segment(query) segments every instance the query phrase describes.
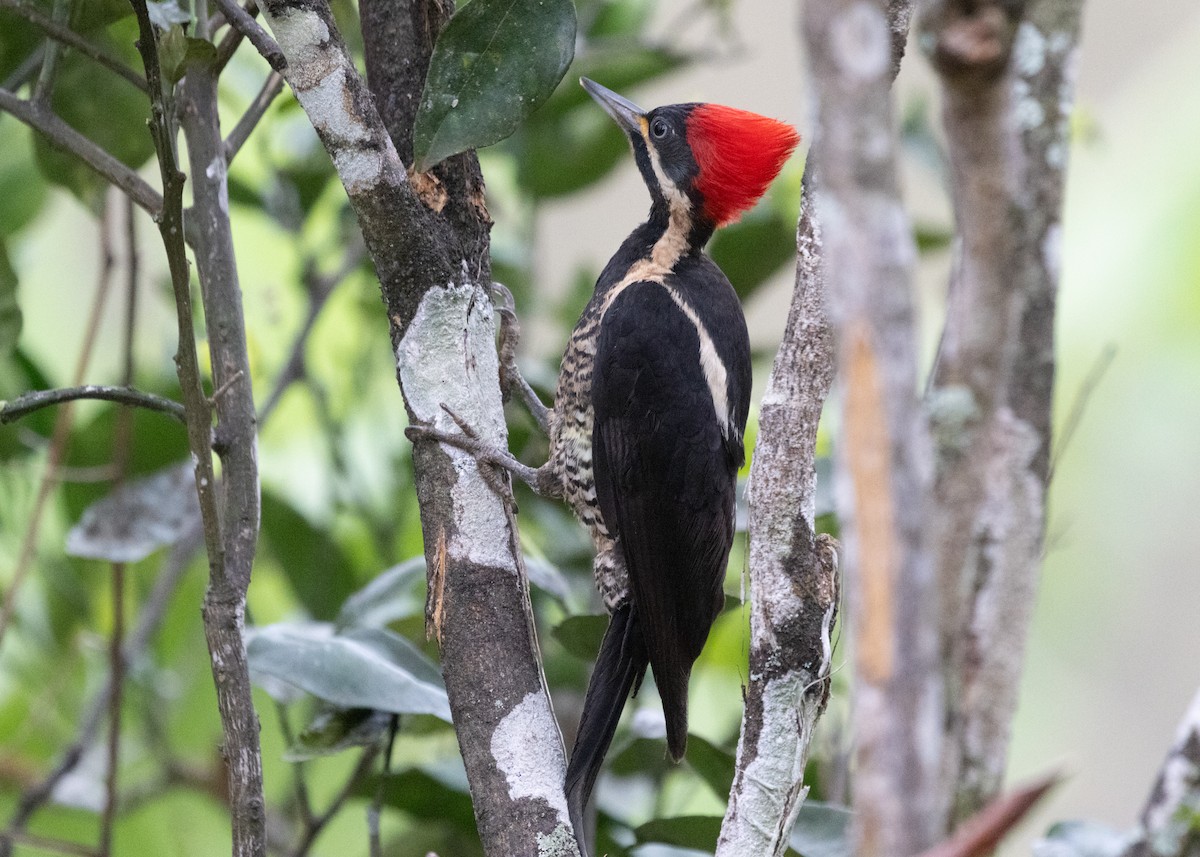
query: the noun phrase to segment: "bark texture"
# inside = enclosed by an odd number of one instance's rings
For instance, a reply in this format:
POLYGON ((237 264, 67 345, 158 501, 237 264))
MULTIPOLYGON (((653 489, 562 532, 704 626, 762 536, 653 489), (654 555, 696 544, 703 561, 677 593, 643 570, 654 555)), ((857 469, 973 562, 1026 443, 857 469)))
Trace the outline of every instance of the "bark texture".
POLYGON ((884 1, 834 0, 805 4, 805 30, 818 109, 813 155, 822 173, 816 201, 822 225, 829 303, 844 383, 837 491, 845 550, 845 569, 855 657, 855 723, 856 727, 854 852, 862 857, 912 855, 932 846, 940 829, 936 815, 943 688, 939 669, 935 577, 923 530, 931 508, 932 456, 923 414, 916 398, 916 352, 909 274, 915 255, 910 225, 899 198, 895 167, 895 132, 890 95, 894 64, 893 11, 884 1))
POLYGON ((763 857, 782 854, 804 797, 803 776, 815 724, 828 702, 833 629, 839 597, 836 546, 827 536, 815 536, 815 448, 818 423, 833 376, 833 340, 825 315, 820 229, 814 215, 812 193, 805 192, 798 230, 798 259, 795 290, 782 343, 775 359, 761 406, 749 488, 751 620, 750 671, 734 781, 716 853, 720 857, 763 857))
POLYGON ((1200 693, 1196 694, 1178 729, 1174 743, 1168 754, 1142 814, 1135 838, 1121 857, 1197 857, 1200 853, 1200 830, 1195 822, 1200 815, 1200 693))
MULTIPOLYGON (((213 65, 194 64, 177 90, 178 109, 187 144, 193 197, 194 253, 201 288, 215 391, 214 404, 218 419, 214 447, 222 461, 221 502, 221 561, 210 576, 202 611, 225 741, 222 750, 226 762, 236 855, 265 854, 265 810, 258 716, 254 708, 244 637, 245 606, 260 526, 260 502, 257 460, 257 424, 251 382, 244 315, 229 212, 225 151, 218 120, 217 77, 213 65)), ((208 24, 202 17, 198 24, 202 33, 208 24)))
MULTIPOLYGON (((433 40, 448 8, 442 3, 360 3, 370 79, 381 95, 374 99, 346 53, 325 0, 265 0, 264 15, 289 63, 284 74, 332 157, 350 199, 377 270, 391 326, 399 382, 411 420, 452 432, 458 429, 441 406, 448 405, 490 445, 506 445, 489 286, 488 219, 478 167, 473 155, 458 156, 430 173, 409 177, 397 150, 410 151, 412 117, 433 40)), ((541 673, 513 509, 487 484, 470 454, 424 442, 413 453, 430 582, 432 628, 438 633, 452 713, 471 788, 480 835, 488 855, 578 855, 563 792, 565 754, 541 673)))
POLYGON ((931 4, 923 24, 932 59, 941 77, 958 238, 946 323, 928 404, 936 452, 935 510, 931 522, 941 595, 947 742, 944 768, 949 826, 973 814, 1000 792, 1038 574, 1045 517, 1054 362, 1053 335, 1062 196, 1081 0, 973 3, 954 1, 931 4))

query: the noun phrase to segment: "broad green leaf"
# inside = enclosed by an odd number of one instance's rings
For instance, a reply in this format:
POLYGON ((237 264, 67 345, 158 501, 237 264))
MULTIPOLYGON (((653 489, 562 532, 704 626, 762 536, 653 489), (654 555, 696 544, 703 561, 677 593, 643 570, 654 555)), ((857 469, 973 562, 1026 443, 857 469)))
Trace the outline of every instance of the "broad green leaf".
POLYGON ((582 659, 590 661, 595 659, 608 624, 608 617, 604 615, 578 615, 567 618, 552 629, 551 634, 568 652, 582 659))
MULTIPOLYGON (((41 31, 14 12, 0 8, 0 80, 6 80, 31 54, 44 39, 41 31)), ((5 120, 15 125, 15 120, 5 120)))
MULTIPOLYGON (((465 774, 458 760, 452 766, 428 766, 401 771, 388 776, 383 785, 383 801, 386 806, 401 810, 416 820, 424 822, 445 822, 466 830, 475 831, 474 815, 465 774)), ((354 793, 367 798, 374 798, 380 778, 376 775, 359 782, 354 793)))
POLYGON ((796 225, 794 217, 787 217, 775 206, 763 203, 736 223, 717 231, 710 245, 710 255, 726 274, 743 300, 752 295, 757 288, 786 264, 794 262, 796 251, 796 225))
POLYGON ((634 830, 637 843, 660 843, 703 851, 711 854, 716 846, 722 820, 721 816, 676 816, 678 817, 654 819, 641 825, 634 830))
POLYGON ((26 226, 40 210, 46 196, 45 183, 38 171, 33 155, 31 131, 14 120, 0 121, 0 240, 26 226))
POLYGON ((85 510, 80 520, 66 536, 66 553, 71 556, 127 563, 138 562, 160 548, 173 543, 198 524, 200 515, 192 466, 186 462, 173 466, 151 476, 128 482, 85 510))
MULTIPOLYGON (((75 52, 68 52, 61 57, 52 100, 54 111, 68 124, 129 167, 137 169, 155 153, 148 129, 149 103, 145 95, 115 75, 97 72, 93 62, 75 52)), ((74 156, 53 146, 40 135, 35 136, 35 152, 38 165, 46 179, 67 188, 89 207, 95 209, 100 203, 108 183, 74 156)), ((117 56, 128 56, 133 44, 118 46, 106 31, 93 37, 104 47, 117 56)))
POLYGON ((0 363, 6 362, 15 349, 22 325, 22 316, 17 297, 17 275, 10 262, 4 242, 0 239, 0 363))
POLYGON ((851 857, 852 851, 849 837, 852 814, 847 808, 817 801, 805 801, 800 808, 790 841, 790 847, 804 857, 851 857))
POLYGON ((339 629, 372 627, 381 628, 394 621, 418 614, 424 610, 424 596, 420 586, 425 577, 426 565, 423 557, 414 557, 379 574, 361 589, 346 598, 337 616, 336 624, 339 629))
POLYGON ((277 495, 264 491, 262 497, 262 535, 264 546, 279 562, 294 592, 311 616, 320 620, 328 620, 337 616, 339 607, 355 589, 356 578, 348 558, 327 530, 317 527, 277 495))
POLYGON ((698 735, 689 734, 685 760, 709 786, 722 801, 728 799, 734 776, 735 759, 733 753, 719 747, 698 735))
POLYGON ((172 84, 176 83, 183 77, 184 73, 188 39, 182 27, 178 23, 168 28, 158 41, 159 60, 163 75, 172 84))
POLYGON ((247 650, 252 670, 294 685, 325 701, 342 708, 370 708, 395 713, 430 714, 450 722, 450 709, 438 668, 403 637, 382 629, 356 629, 335 635, 329 625, 281 623, 254 630, 249 636, 247 650))
POLYGON ((425 171, 446 158, 469 149, 490 145, 512 134, 522 120, 550 96, 568 68, 574 53, 576 30, 575 10, 571 0, 474 0, 453 15, 435 45, 414 128, 414 153, 417 171, 425 171))
POLYGON ((285 760, 295 762, 336 754, 346 749, 382 743, 386 739, 392 717, 391 713, 370 709, 360 708, 344 709, 326 708, 318 712, 284 755, 285 760))

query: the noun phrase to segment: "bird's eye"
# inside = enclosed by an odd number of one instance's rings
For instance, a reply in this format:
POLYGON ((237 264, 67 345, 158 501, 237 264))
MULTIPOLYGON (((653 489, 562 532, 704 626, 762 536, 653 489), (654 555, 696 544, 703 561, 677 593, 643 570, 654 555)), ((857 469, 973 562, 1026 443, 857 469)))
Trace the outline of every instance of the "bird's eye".
POLYGON ((667 124, 663 119, 659 118, 660 119, 655 119, 651 125, 651 132, 653 137, 657 139, 663 139, 667 134, 669 129, 667 124))

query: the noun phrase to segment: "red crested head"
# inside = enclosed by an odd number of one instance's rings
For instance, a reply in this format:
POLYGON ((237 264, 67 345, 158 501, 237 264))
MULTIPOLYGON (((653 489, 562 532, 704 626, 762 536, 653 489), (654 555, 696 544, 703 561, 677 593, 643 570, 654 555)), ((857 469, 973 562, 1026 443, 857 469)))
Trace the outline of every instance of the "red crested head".
POLYGON ((716 226, 724 226, 735 221, 761 198, 799 142, 801 137, 792 127, 782 122, 750 112, 724 106, 704 103, 694 107, 687 118, 687 140, 698 168, 694 185, 704 198, 704 215, 716 226))

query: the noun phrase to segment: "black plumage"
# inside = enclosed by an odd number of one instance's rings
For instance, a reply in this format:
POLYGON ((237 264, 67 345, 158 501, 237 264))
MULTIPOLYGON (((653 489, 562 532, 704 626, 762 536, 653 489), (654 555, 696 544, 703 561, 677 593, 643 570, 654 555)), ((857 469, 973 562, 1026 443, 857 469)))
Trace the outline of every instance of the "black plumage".
POLYGON ((669 756, 678 761, 686 749, 688 684, 691 670, 722 607, 725 570, 734 535, 736 475, 744 460, 743 435, 749 410, 751 367, 747 328, 737 296, 725 275, 702 251, 717 224, 707 215, 697 178, 701 170, 689 140, 689 118, 700 105, 673 105, 645 113, 615 94, 585 80, 584 85, 626 132, 651 196, 650 217, 627 238, 600 275, 593 297, 573 331, 562 365, 551 424, 551 470, 596 543, 595 579, 612 617, 593 671, 566 777, 568 805, 584 856, 583 813, 626 702, 650 668, 663 701, 669 756))

